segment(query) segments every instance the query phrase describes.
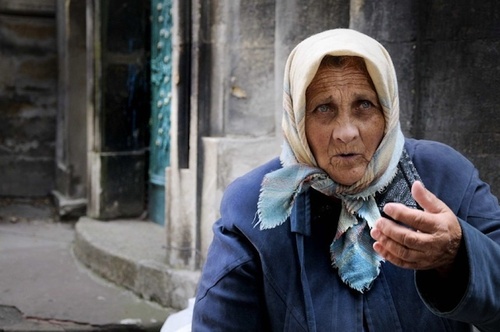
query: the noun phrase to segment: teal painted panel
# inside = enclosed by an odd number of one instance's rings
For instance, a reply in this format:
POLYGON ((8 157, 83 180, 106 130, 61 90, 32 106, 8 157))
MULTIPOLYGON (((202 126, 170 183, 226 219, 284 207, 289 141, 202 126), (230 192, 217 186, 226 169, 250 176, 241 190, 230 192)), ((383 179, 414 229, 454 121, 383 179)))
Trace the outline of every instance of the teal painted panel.
POLYGON ((151 111, 150 127, 151 129, 150 138, 150 155, 149 178, 150 186, 149 193, 148 208, 151 221, 164 225, 165 213, 165 169, 170 163, 170 123, 172 87, 172 0, 151 0, 152 21, 151 28, 151 111))

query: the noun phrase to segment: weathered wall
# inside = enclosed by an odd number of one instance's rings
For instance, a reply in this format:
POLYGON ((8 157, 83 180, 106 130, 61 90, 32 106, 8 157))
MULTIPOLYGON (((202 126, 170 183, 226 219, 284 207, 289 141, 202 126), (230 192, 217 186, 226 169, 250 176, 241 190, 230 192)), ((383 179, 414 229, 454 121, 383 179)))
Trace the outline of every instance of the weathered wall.
POLYGON ((57 97, 57 56, 55 7, 52 1, 33 2, 32 7, 27 0, 21 4, 14 1, 2 1, 0 9, 0 168, 0 196, 45 196, 54 188, 54 170, 57 97))
POLYGON ((498 59, 500 50, 500 1, 473 1, 465 0, 441 1, 425 1, 419 4, 420 20, 420 30, 418 60, 419 85, 418 90, 418 113, 414 121, 419 125, 414 135, 444 142, 459 150, 475 163, 480 172, 480 176, 491 185, 494 193, 500 198, 500 113, 496 108, 500 103, 500 63, 498 59))

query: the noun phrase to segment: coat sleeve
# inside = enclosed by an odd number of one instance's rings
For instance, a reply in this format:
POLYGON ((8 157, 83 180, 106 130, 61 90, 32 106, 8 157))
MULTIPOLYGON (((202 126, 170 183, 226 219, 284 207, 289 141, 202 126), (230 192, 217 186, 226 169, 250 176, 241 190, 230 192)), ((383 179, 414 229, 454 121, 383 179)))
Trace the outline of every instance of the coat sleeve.
POLYGON ((450 148, 445 148, 437 146, 438 151, 433 151, 433 160, 439 165, 433 165, 434 172, 425 180, 432 191, 446 203, 456 214, 462 229, 462 241, 454 269, 450 277, 445 280, 440 279, 435 271, 416 271, 416 285, 422 300, 432 312, 441 317, 471 323, 483 331, 500 331, 500 208, 497 198, 491 193, 488 185, 479 179, 478 173, 471 163, 450 148), (447 162, 436 161, 436 157, 445 154, 447 162))
POLYGON ((264 331, 267 324, 265 305, 262 294, 263 290, 260 268, 256 261, 251 246, 238 231, 225 228, 221 220, 213 226, 214 238, 209 250, 198 289, 193 314, 192 331, 264 331))
POLYGON ((236 180, 226 189, 221 202, 221 217, 212 227, 214 236, 208 251, 197 292, 193 315, 192 327, 193 331, 263 331, 268 330, 269 322, 265 300, 264 281, 260 255, 255 246, 249 238, 249 233, 259 231, 254 227, 254 223, 260 186, 264 174, 280 166, 279 160, 276 159, 258 168, 236 180))

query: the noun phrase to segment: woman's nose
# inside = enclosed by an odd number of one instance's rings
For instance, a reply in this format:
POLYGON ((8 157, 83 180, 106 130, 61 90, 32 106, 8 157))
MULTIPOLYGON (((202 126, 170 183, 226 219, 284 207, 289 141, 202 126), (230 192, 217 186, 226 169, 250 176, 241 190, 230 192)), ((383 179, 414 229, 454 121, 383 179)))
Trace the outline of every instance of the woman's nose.
POLYGON ((332 131, 333 138, 347 144, 354 140, 358 137, 359 133, 358 129, 356 125, 353 121, 353 119, 348 116, 341 116, 335 121, 335 125, 332 131))

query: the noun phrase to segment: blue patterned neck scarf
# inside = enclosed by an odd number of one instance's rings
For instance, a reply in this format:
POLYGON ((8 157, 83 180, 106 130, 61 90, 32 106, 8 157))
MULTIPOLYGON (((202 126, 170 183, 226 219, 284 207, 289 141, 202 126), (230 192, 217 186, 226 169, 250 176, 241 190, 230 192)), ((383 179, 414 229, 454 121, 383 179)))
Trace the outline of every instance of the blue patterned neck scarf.
MULTIPOLYGON (((342 281, 352 288, 361 292, 369 289, 374 279, 378 276, 382 259, 372 248, 373 241, 368 232, 380 215, 374 195, 384 190, 396 174, 399 155, 394 154, 390 166, 392 176, 388 177, 380 186, 371 188, 369 196, 349 195, 338 194, 339 187, 322 169, 296 163, 267 174, 264 178, 258 203, 258 225, 261 230, 270 229, 282 225, 289 217, 297 195, 306 191, 311 187, 325 195, 339 198, 342 202, 342 207, 336 234, 330 248, 332 261, 332 265, 337 268, 342 281)), ((281 159, 289 157, 290 150, 284 147, 281 159)), ((401 134, 398 138, 398 148, 404 146, 404 138, 401 134)))

